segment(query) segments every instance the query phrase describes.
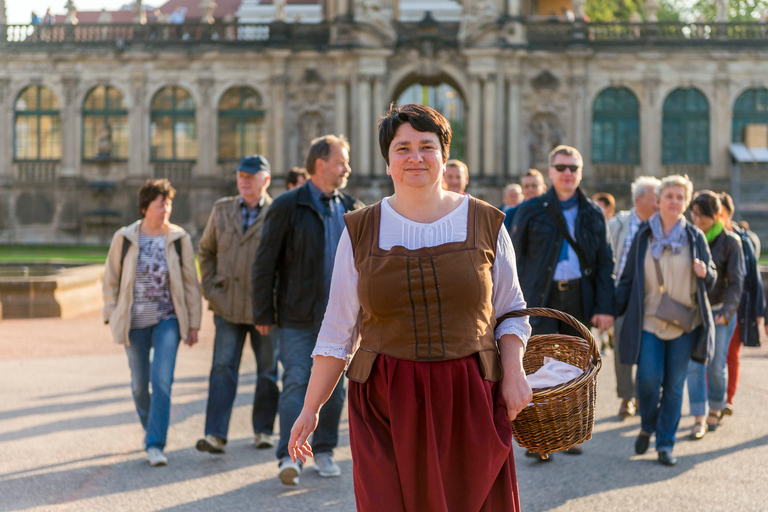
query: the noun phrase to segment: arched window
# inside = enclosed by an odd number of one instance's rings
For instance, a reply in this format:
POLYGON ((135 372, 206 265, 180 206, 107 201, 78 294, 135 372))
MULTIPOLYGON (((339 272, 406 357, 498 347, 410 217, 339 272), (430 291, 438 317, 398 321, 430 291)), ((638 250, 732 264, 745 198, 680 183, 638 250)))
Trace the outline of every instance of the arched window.
POLYGON ((30 86, 23 90, 17 98, 14 105, 14 159, 20 161, 58 161, 61 157, 61 122, 59 101, 55 95, 50 89, 40 86, 30 86))
POLYGON ((128 160, 128 112, 123 103, 123 94, 117 89, 111 86, 99 85, 91 90, 84 99, 83 110, 82 141, 83 141, 82 156, 84 161, 103 160, 128 160))
POLYGON ((466 125, 464 117, 464 101, 458 90, 445 82, 438 85, 428 85, 417 83, 405 89, 397 99, 397 103, 401 105, 412 103, 428 106, 440 112, 450 123, 452 131, 452 138, 450 152, 450 157, 465 161, 466 153, 466 125))
POLYGON ((185 89, 175 86, 168 86, 157 92, 152 100, 150 118, 150 160, 155 161, 194 161, 197 157, 197 149, 195 115, 195 106, 193 98, 185 89))
POLYGON ((662 147, 662 164, 709 164, 710 160, 709 149, 709 107, 706 97, 698 90, 694 88, 680 88, 671 92, 667 97, 663 106, 662 147))
POLYGON ((226 91, 219 102, 218 126, 219 144, 219 161, 238 161, 247 155, 262 154, 266 153, 266 135, 264 113, 262 106, 261 98, 256 91, 248 87, 233 87, 226 91))
POLYGON ((626 88, 620 87, 612 87, 604 90, 598 95, 593 104, 592 135, 592 162, 597 163, 626 164, 640 164, 640 159, 639 145, 640 137, 639 103, 633 92, 626 88))
POLYGON ((747 89, 739 96, 734 105, 733 112, 732 137, 732 142, 745 142, 745 127, 749 124, 768 124, 768 89, 763 88, 747 89))

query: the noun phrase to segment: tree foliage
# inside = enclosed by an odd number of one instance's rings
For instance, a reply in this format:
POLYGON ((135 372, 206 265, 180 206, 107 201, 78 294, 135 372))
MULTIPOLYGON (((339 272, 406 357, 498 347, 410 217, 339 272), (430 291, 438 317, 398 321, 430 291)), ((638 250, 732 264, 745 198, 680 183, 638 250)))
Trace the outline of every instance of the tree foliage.
MULTIPOLYGON (((711 0, 658 0, 659 8, 657 15, 658 21, 682 21, 686 22, 703 21, 715 21, 717 12, 715 2, 711 0)), ((591 21, 628 21, 633 17, 639 16, 643 20, 647 19, 647 13, 645 9, 643 0, 587 0, 586 13, 591 21)), ((728 21, 757 21, 761 19, 762 13, 768 13, 768 0, 728 0, 728 21)))

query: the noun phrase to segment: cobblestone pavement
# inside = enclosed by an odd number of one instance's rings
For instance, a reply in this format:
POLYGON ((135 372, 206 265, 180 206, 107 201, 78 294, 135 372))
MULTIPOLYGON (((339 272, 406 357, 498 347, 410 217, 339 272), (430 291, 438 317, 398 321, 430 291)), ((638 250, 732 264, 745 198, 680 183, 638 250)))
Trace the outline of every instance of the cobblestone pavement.
MULTIPOLYGON (((207 312, 199 346, 179 350, 168 447, 169 467, 149 468, 141 449, 142 432, 130 397, 128 364, 122 348, 113 344, 97 313, 66 320, 2 321, 0 327, 0 510, 69 511, 354 511, 348 425, 343 417, 338 458, 344 475, 326 480, 307 467, 298 487, 284 487, 277 478, 274 452, 254 449, 249 428, 250 406, 255 379, 255 364, 249 348, 245 357, 226 455, 216 456, 198 453, 193 446, 203 431, 208 372, 212 355, 212 317, 207 312)), ((768 470, 768 348, 744 349, 742 357, 742 380, 736 399, 735 416, 725 419, 721 428, 697 443, 686 439, 693 420, 686 416, 681 422, 675 453, 680 463, 671 469, 657 464, 653 450, 643 457, 633 454, 633 440, 640 426, 637 417, 622 421, 615 416, 619 403, 615 397, 612 355, 607 353, 599 380, 597 413, 593 440, 585 444, 583 456, 554 455, 550 463, 539 463, 522 456, 522 449, 515 450, 523 511, 768 511, 765 489, 768 470)))

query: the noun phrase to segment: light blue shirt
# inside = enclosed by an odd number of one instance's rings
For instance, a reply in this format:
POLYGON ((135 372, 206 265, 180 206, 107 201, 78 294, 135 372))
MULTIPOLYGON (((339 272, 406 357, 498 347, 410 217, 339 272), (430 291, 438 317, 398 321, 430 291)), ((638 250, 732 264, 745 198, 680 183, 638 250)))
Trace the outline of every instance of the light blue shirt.
POLYGON ((339 242, 345 226, 343 217, 346 212, 344 205, 340 199, 340 194, 336 190, 329 198, 313 184, 310 179, 308 183, 310 192, 314 203, 323 218, 324 230, 324 297, 327 299, 329 295, 333 268, 336 253, 339 242))
MULTIPOLYGON (((564 259, 558 262, 554 273, 553 280, 557 281, 572 280, 581 278, 581 271, 577 253, 564 237, 563 243, 568 245, 567 259, 564 259)), ((578 213, 578 206, 563 210, 568 232, 575 241, 575 223, 578 213)))

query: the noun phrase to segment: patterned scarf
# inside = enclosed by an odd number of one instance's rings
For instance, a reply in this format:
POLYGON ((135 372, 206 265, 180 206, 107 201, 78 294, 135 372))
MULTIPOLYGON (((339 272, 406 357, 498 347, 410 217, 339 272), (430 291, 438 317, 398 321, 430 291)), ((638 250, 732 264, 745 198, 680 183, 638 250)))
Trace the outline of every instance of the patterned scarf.
POLYGON ((685 227, 687 221, 682 217, 678 221, 666 237, 664 235, 659 213, 655 213, 648 221, 652 232, 652 239, 650 245, 652 255, 655 260, 659 259, 665 247, 669 248, 674 255, 679 254, 684 246, 688 245, 688 241, 685 227))

